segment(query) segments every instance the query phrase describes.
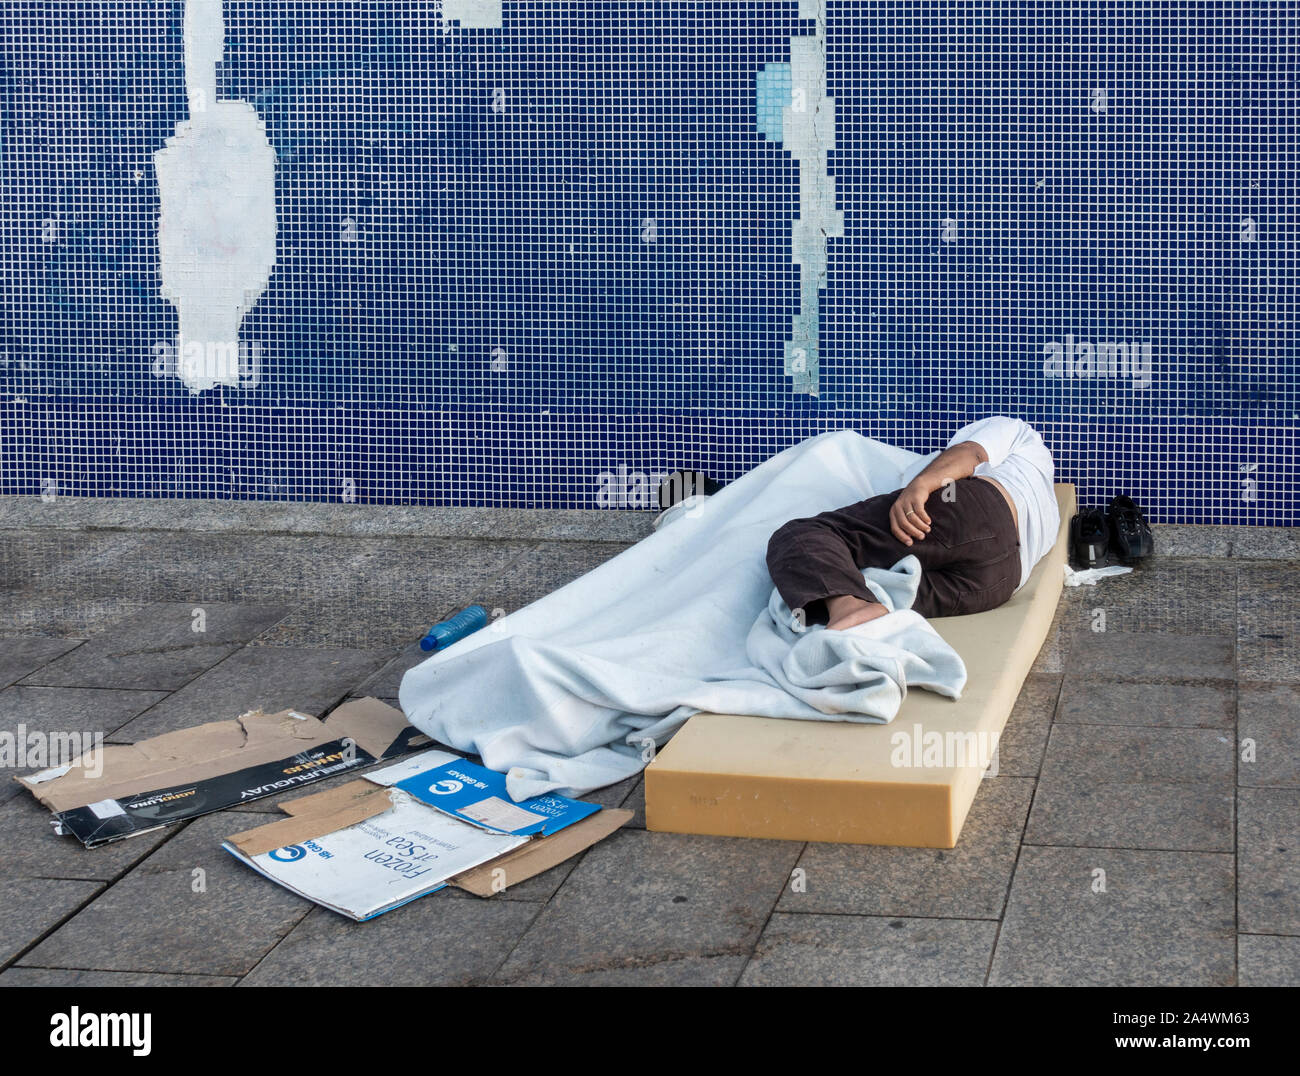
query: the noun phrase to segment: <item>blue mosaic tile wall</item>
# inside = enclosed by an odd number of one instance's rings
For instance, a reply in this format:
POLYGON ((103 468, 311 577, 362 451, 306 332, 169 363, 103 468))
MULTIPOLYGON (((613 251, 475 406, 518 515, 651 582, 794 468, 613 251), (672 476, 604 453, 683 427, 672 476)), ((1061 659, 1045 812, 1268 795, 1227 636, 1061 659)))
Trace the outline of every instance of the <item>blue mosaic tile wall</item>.
POLYGON ((797 440, 842 426, 928 452, 968 419, 1003 411, 1036 424, 1087 504, 1129 491, 1161 522, 1297 523, 1300 92, 1300 2, 1111 3, 1067 0, 226 0, 217 98, 249 102, 274 153, 275 266, 240 322, 236 382, 195 391, 177 371, 178 306, 163 294, 158 232, 167 208, 154 157, 196 108, 186 91, 185 0, 9 0, 0 11, 0 265, 0 493, 301 499, 419 504, 597 507, 613 474, 630 476, 620 506, 646 506, 654 475, 687 464, 728 480, 797 440))

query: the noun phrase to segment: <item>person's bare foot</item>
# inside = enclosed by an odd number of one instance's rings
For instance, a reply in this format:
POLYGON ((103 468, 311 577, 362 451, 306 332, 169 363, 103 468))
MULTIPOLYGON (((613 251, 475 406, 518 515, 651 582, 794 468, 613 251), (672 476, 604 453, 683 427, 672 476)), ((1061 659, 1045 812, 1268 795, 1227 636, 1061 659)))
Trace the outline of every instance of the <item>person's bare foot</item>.
POLYGON ((826 626, 828 630, 842 630, 865 623, 887 614, 888 610, 884 605, 877 602, 870 602, 852 595, 842 595, 826 599, 828 622, 826 626))

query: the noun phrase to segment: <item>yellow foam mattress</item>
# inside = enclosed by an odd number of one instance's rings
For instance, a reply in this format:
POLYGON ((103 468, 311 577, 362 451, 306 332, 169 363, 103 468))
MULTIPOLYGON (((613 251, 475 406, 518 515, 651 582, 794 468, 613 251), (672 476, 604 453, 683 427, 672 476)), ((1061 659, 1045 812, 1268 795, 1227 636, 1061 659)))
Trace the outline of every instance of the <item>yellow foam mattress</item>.
POLYGON ((1062 523, 1056 546, 1038 563, 1024 587, 1002 607, 975 615, 936 619, 930 622, 965 661, 969 676, 961 700, 951 700, 921 689, 910 691, 893 723, 883 725, 812 721, 701 713, 690 718, 645 770, 646 828, 657 831, 832 842, 954 848, 988 761, 1038 652, 1050 629, 1063 585, 1070 519, 1077 510, 1074 485, 1056 486, 1062 523))

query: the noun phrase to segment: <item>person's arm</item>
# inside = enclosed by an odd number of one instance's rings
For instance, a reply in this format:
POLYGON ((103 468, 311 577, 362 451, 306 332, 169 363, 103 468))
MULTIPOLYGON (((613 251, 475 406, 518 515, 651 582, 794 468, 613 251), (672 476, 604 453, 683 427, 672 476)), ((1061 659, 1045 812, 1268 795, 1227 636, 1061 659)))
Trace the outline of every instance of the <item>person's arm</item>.
POLYGON ((989 462, 988 452, 976 441, 964 441, 945 449, 902 490, 890 510, 891 529, 895 536, 906 545, 912 545, 914 540, 923 540, 930 530, 930 520, 924 506, 930 496, 951 481, 972 476, 979 463, 989 462))
MULTIPOLYGON (((976 441, 962 441, 944 450, 901 490, 890 510, 891 531, 906 545, 911 546, 914 540, 922 540, 930 529, 930 520, 924 506, 930 495, 948 482, 971 476, 978 464, 989 461, 988 451, 976 441)), ((849 595, 835 595, 825 599, 828 616, 827 629, 844 629, 864 623, 886 614, 887 610, 882 604, 849 595)))

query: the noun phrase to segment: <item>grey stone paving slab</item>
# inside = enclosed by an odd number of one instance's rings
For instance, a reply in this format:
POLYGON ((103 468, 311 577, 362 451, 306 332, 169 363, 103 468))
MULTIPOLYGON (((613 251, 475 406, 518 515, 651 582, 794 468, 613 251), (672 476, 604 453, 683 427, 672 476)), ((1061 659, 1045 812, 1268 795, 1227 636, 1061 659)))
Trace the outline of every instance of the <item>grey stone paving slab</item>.
POLYGON ((361 650, 265 647, 244 647, 116 731, 112 739, 119 742, 134 742, 167 732, 215 721, 231 719, 258 707, 269 713, 291 708, 315 716, 323 715, 378 669, 388 655, 387 650, 361 650))
POLYGON ((249 645, 263 647, 287 647, 368 649, 383 648, 389 657, 401 646, 423 635, 429 624, 445 618, 457 608, 444 597, 430 600, 390 597, 370 601, 355 597, 346 602, 346 615, 342 614, 340 599, 324 600, 312 597, 300 605, 290 616, 249 645), (430 616, 428 608, 439 610, 430 616))
POLYGON ((1024 685, 998 742, 998 774, 1002 776, 1020 776, 1035 777, 1039 773, 1051 723, 1061 686, 1061 674, 1031 674, 1024 685))
POLYGON ((776 913, 766 925, 757 949, 740 978, 740 986, 982 986, 998 928, 996 922, 975 920, 890 918, 843 915, 812 915, 776 913))
POLYGON ((19 531, 0 531, 0 586, 16 590, 29 589, 55 593, 63 579, 75 577, 77 564, 94 560, 106 548, 121 547, 125 536, 103 532, 83 532, 40 529, 19 531))
POLYGON ((441 890, 367 922, 358 924, 325 909, 316 907, 241 982, 241 986, 291 985, 296 986, 352 985, 365 986, 468 986, 487 982, 537 915, 539 905, 495 898, 454 899, 441 890))
POLYGON ((908 848, 810 842, 799 860, 804 891, 791 884, 784 886, 777 908, 784 912, 817 913, 846 913, 859 915, 998 919, 1002 912, 1035 782, 1030 779, 1004 776, 983 780, 955 849, 908 848))
POLYGON ((1239 928, 1243 933, 1300 935, 1300 789, 1242 788, 1238 790, 1238 904, 1239 928))
POLYGON ((219 846, 232 827, 230 815, 221 812, 194 821, 25 956, 25 963, 38 967, 237 976, 247 973, 308 911, 312 905, 236 861, 219 846))
POLYGON ((1300 987, 1300 937, 1243 934, 1238 936, 1238 981, 1240 986, 1257 987, 1300 987))
MULTIPOLYGON (((133 532, 73 532, 54 530, 33 530, 22 533, 20 541, 27 551, 24 555, 29 571, 20 571, 22 589, 83 598, 137 597, 157 601, 165 595, 137 585, 130 579, 124 577, 120 586, 113 586, 111 566, 119 563, 129 572, 138 550, 151 547, 150 535, 133 532)), ((164 573, 172 567, 160 562, 152 567, 155 572, 164 573)), ((180 561, 183 565, 188 559, 181 555, 180 561)))
POLYGON ((41 634, 53 637, 74 637, 83 638, 108 629, 124 618, 151 604, 150 600, 115 597, 105 598, 83 598, 54 594, 44 589, 30 588, 6 594, 0 604, 0 638, 41 634))
POLYGON ((0 918, 0 965, 10 961, 46 931, 51 929, 102 888, 103 883, 83 880, 14 878, 0 878, 0 906, 5 912, 0 918))
POLYGON ((1210 559, 1157 558, 1137 567, 1132 573, 1105 579, 1095 585, 1077 588, 1080 618, 1077 626, 1090 629, 1094 610, 1104 610, 1107 631, 1133 634, 1158 633, 1193 635, 1233 634, 1236 615, 1235 581, 1231 567, 1210 559))
POLYGON ((1073 620, 1068 616, 1072 601, 1063 594, 1052 621, 1052 625, 1030 668, 1030 676, 1050 676, 1061 672, 1065 665, 1065 655, 1066 637, 1074 629, 1067 625, 1067 618, 1073 625, 1073 620))
POLYGON ((404 646, 418 640, 431 624, 459 608, 475 602, 492 606, 487 591, 497 579, 512 572, 514 564, 535 545, 529 542, 481 542, 446 540, 389 539, 381 540, 329 539, 330 547, 302 566, 311 578, 297 591, 295 611, 257 641, 263 645, 345 646, 355 648, 404 646))
POLYGON ((1300 565, 1240 565, 1237 570, 1238 609, 1237 616, 1238 671, 1242 680, 1300 683, 1300 565))
POLYGON ((1170 683, 1113 682, 1067 674, 1064 681, 1060 706, 1055 719, 1059 724, 1132 725, 1233 729, 1235 716, 1234 685, 1226 681, 1214 681, 1196 684, 1170 683))
POLYGON ((1026 843, 1076 846, 1233 851, 1233 823, 1234 746, 1230 730, 1067 725, 1059 724, 1053 727, 1025 838, 1026 843))
POLYGON ((1101 633, 1085 629, 1069 636, 1067 652, 1067 669, 1072 676, 1089 680, 1140 681, 1146 683, 1164 683, 1180 681, 1233 680, 1236 675, 1234 641, 1231 636, 1209 634, 1127 633, 1109 629, 1101 633))
POLYGON ((545 542, 520 557, 505 574, 486 587, 479 602, 491 612, 500 608, 507 614, 515 612, 583 575, 622 552, 628 546, 609 542, 545 542))
POLYGON ((0 645, 0 688, 5 687, 40 668, 56 658, 80 645, 81 639, 38 636, 24 638, 18 637, 7 639, 0 645))
POLYGON ((1236 938, 1233 893, 1233 858, 1230 854, 1025 846, 1021 852, 991 970, 990 985, 1153 986, 1226 986, 1234 984, 1236 938), (1104 881, 1105 892, 1093 891, 1104 881))
POLYGON ((1233 796, 1211 786, 1167 784, 1149 787, 1141 783, 1108 783, 1098 786, 1080 786, 1075 780, 1068 779, 1042 779, 1024 843, 1067 846, 1221 851, 1233 850, 1233 796))
POLYGON ((70 969, 49 969, 16 965, 0 974, 0 987, 90 987, 94 988, 147 987, 218 987, 236 985, 238 978, 231 976, 179 975, 144 973, 114 972, 70 969))
POLYGON ((1241 756, 1238 766, 1238 783, 1247 786, 1275 786, 1300 787, 1300 686, 1243 682, 1238 685, 1237 697, 1238 713, 1238 743, 1242 745, 1248 740, 1253 742, 1252 757, 1241 756))
POLYGON ((1057 724, 1052 728, 1043 767, 1043 778, 1060 776, 1104 782, 1115 781, 1179 781, 1189 783, 1231 783, 1234 773, 1234 743, 1229 731, 1216 729, 1154 728, 1139 726, 1086 726, 1057 724))
POLYGON ((174 690, 213 666, 286 615, 288 607, 222 603, 157 602, 125 618, 103 633, 92 637, 76 650, 23 679, 25 685, 174 690), (203 631, 194 631, 194 625, 203 625, 203 631))
POLYGON ((782 886, 787 883, 802 845, 796 842, 732 839, 630 831, 624 829, 592 848, 530 927, 496 978, 504 982, 556 983, 581 982, 591 985, 688 983, 718 985, 733 983, 753 948, 782 886))
POLYGON ((585 801, 598 803, 605 807, 614 807, 632 809, 628 801, 642 781, 642 774, 637 774, 624 780, 588 793, 579 798, 585 801))
MULTIPOLYGON (((428 659, 433 654, 421 650, 417 641, 409 643, 387 662, 372 676, 355 689, 358 696, 372 696, 382 698, 397 698, 401 681, 406 671, 428 659)), ((434 621, 424 628, 425 631, 434 621)))
POLYGON ((53 815, 27 792, 0 806, 0 877, 55 878, 110 881, 142 859, 174 832, 170 829, 159 830, 88 850, 75 837, 56 835, 51 824, 53 815))
POLYGON ((18 757, 16 740, 14 765, 1 771, 7 777, 14 777, 53 765, 69 762, 83 751, 93 747, 96 734, 107 741, 117 729, 165 697, 166 692, 84 688, 53 688, 16 685, 0 690, 0 729, 21 738, 22 756, 18 757))
POLYGON ((1083 625, 1079 618, 1078 609, 1081 597, 1073 590, 1067 587, 1060 597, 1052 624, 1031 668, 1031 675, 1042 674, 1060 674, 1064 669, 1064 657, 1068 644, 1069 635, 1083 625))
POLYGON ((646 817, 644 775, 637 777, 636 782, 621 806, 634 812, 633 817, 624 828, 646 830, 646 817))

